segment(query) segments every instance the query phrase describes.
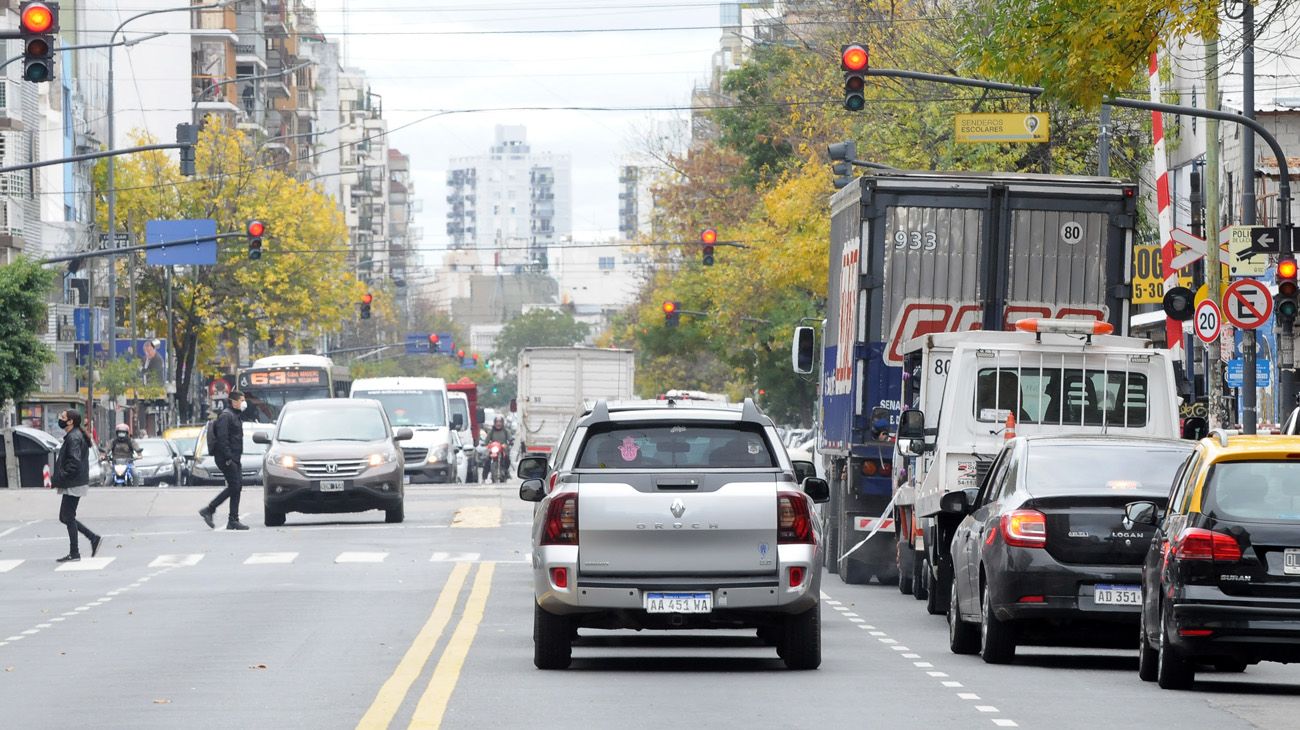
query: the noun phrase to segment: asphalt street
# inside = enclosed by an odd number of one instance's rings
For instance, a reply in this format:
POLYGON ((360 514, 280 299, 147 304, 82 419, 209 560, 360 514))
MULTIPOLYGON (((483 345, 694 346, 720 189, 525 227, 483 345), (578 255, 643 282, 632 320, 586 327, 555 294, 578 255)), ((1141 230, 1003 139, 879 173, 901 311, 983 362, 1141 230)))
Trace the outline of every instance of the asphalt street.
POLYGON ((95 489, 83 503, 82 520, 109 537, 99 558, 56 569, 54 559, 67 551, 56 496, 41 489, 0 492, 0 728, 380 728, 384 727, 511 728, 817 727, 1294 728, 1300 715, 1300 669, 1265 663, 1235 676, 1205 671, 1192 692, 1168 692, 1138 681, 1133 651, 1026 648, 1012 666, 995 666, 947 652, 944 621, 892 587, 843 585, 834 575, 823 576, 824 663, 818 672, 791 672, 749 633, 587 632, 575 647, 572 670, 542 673, 532 667, 532 594, 527 559, 531 505, 518 501, 514 486, 410 487, 405 524, 387 526, 378 512, 334 517, 291 515, 285 528, 263 528, 258 489, 245 489, 244 509, 250 532, 211 531, 194 514, 215 489, 95 489))

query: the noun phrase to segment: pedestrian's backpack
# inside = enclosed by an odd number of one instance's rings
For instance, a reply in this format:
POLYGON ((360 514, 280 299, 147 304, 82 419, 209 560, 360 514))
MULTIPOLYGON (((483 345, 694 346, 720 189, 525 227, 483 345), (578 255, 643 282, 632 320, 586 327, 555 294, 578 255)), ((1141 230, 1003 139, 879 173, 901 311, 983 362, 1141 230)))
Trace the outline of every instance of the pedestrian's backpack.
POLYGON ((209 423, 205 432, 206 436, 206 443, 208 454, 215 457, 215 445, 216 441, 215 432, 216 420, 214 420, 209 423))

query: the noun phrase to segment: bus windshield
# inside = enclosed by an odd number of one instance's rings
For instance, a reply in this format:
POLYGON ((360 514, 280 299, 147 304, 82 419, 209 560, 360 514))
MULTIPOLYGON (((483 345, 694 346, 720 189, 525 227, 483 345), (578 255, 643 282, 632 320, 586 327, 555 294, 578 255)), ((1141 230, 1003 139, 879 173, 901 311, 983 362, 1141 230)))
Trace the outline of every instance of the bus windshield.
POLYGON ((377 400, 381 403, 393 427, 447 427, 447 419, 442 391, 432 390, 406 389, 375 391, 354 390, 351 397, 377 400))

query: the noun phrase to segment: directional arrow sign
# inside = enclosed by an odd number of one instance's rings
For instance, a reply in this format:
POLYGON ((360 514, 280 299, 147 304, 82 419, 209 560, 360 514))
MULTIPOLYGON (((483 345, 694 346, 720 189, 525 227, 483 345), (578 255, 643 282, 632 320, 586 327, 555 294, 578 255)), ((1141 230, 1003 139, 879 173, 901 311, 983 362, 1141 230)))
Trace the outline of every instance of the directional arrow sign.
POLYGON ((1271 317, 1273 306, 1272 296, 1265 285, 1254 279, 1241 279, 1230 285, 1223 299, 1223 315, 1227 321, 1240 328, 1249 330, 1257 328, 1266 322, 1271 317))
POLYGON ((1205 299, 1198 304, 1195 311, 1194 324, 1197 337, 1206 344, 1210 344, 1218 337, 1221 326, 1221 318, 1219 308, 1212 299, 1205 299))
POLYGON ((1278 253, 1280 249, 1279 244, 1278 229, 1273 227, 1253 226, 1251 230, 1251 246, 1247 255, 1254 254, 1265 254, 1278 253))

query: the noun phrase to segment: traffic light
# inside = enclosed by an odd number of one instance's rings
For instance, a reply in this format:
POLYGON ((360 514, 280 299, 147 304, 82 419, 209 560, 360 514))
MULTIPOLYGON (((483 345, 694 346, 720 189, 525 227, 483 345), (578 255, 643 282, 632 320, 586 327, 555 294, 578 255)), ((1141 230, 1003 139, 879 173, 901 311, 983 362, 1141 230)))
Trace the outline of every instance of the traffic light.
MULTIPOLYGON (((371 305, 373 301, 373 295, 370 293, 366 293, 361 296, 360 313, 360 319, 367 320, 371 318, 371 305)), ((436 343, 436 335, 431 336, 431 342, 436 343)))
POLYGON ((248 259, 252 262, 261 258, 263 245, 262 237, 265 231, 265 224, 258 220, 249 220, 246 225, 246 230, 248 238, 248 259))
POLYGON ((20 34, 23 45, 23 78, 28 81, 38 83, 51 81, 54 75, 54 34, 59 31, 58 14, 58 3, 26 1, 20 5, 20 34))
POLYGON ((1289 331, 1294 324, 1300 305, 1300 286, 1297 282, 1297 260, 1293 257, 1280 258, 1277 264, 1276 273, 1277 292, 1274 302, 1274 306, 1277 322, 1289 331))
POLYGON ((195 146, 198 141, 198 129, 197 125, 185 123, 176 124, 176 144, 184 145, 180 150, 180 171, 183 176, 195 176, 195 146))
POLYGON ((856 159, 856 144, 852 141, 845 141, 828 145, 827 149, 829 158, 832 163, 832 171, 835 176, 834 185, 836 189, 841 189, 852 183, 854 178, 852 172, 852 161, 856 159))
POLYGON ((477 367, 479 363, 479 356, 477 353, 473 353, 471 356, 474 366, 477 367))
POLYGON ((1195 300, 1193 291, 1186 287, 1177 286, 1167 290, 1162 301, 1162 307, 1168 319, 1181 322, 1191 320, 1194 315, 1195 300))
POLYGON ((707 228, 701 232, 700 237, 703 244, 702 255, 702 261, 704 266, 712 266, 714 263, 714 244, 716 244, 718 237, 716 230, 712 228, 707 228))
POLYGON ((437 353, 440 337, 435 333, 431 333, 428 335, 429 351, 431 353, 437 353))
POLYGON ((679 303, 675 301, 665 301, 662 306, 665 317, 665 326, 671 328, 678 327, 680 315, 679 310, 679 303))
POLYGON ((456 354, 458 359, 463 361, 464 357, 465 357, 465 353, 463 349, 459 349, 456 354))
POLYGON ((869 62, 869 54, 865 43, 857 43, 841 46, 841 67, 844 73, 844 108, 850 111, 862 111, 865 107, 865 77, 869 62))

